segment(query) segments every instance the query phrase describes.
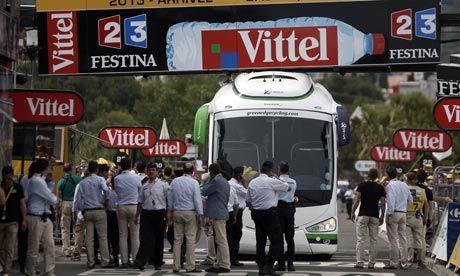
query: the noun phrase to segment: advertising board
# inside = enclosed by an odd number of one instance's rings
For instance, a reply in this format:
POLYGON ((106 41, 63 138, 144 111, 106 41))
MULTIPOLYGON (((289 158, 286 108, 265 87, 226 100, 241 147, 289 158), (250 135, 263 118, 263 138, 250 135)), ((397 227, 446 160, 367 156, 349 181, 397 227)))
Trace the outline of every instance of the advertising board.
POLYGON ((39 46, 48 50, 39 52, 39 73, 47 75, 97 74, 166 73, 224 71, 234 71, 252 69, 270 69, 341 70, 357 70, 368 67, 396 70, 410 65, 411 70, 424 69, 430 64, 434 66, 440 62, 439 16, 439 0, 415 1, 410 0, 334 2, 294 2, 274 1, 259 5, 244 4, 230 5, 233 1, 214 5, 210 2, 186 1, 181 3, 194 3, 193 8, 186 8, 169 5, 164 8, 130 8, 120 9, 119 3, 129 3, 148 2, 134 1, 87 1, 85 7, 70 5, 68 10, 60 10, 43 3, 36 7, 44 6, 38 13, 39 46), (115 7, 94 7, 93 2, 104 3, 114 3, 115 7))
POLYGON ((142 149, 154 147, 157 141, 157 136, 156 132, 153 128, 147 127, 139 127, 117 126, 109 126, 101 129, 99 133, 98 137, 101 141, 101 145, 107 148, 122 148, 120 149, 137 148, 142 149))
POLYGON ((158 141, 154 147, 147 149, 143 149, 142 152, 145 156, 166 157, 179 157, 185 154, 187 150, 187 146, 184 141, 180 140, 158 140, 158 141))
POLYGON ((371 150, 371 156, 373 160, 381 162, 410 162, 414 160, 416 156, 416 153, 412 151, 408 151, 400 150, 394 146, 392 145, 375 145, 371 150))
POLYGON ((48 124, 57 124, 64 125, 73 124, 79 121, 83 115, 84 105, 82 97, 76 91, 49 90, 33 89, 18 89, 10 91, 9 95, 12 99, 14 104, 13 111, 13 116, 18 122, 23 123, 48 124))
POLYGON ((460 129, 460 96, 451 96, 449 97, 444 97, 439 99, 436 103, 433 109, 433 117, 435 121, 439 128, 446 130, 456 130, 460 129))
POLYGON ((445 152, 450 148, 452 144, 452 140, 449 134, 445 132, 441 131, 434 130, 416 129, 410 129, 405 128, 399 129, 393 134, 393 143, 397 148, 402 150, 417 151, 440 152, 445 152))

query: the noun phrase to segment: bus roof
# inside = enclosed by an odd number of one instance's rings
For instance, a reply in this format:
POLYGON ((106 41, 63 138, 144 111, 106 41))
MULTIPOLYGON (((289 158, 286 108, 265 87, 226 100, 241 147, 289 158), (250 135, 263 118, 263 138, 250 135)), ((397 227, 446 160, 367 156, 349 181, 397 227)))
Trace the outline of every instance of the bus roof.
POLYGON ((335 114, 337 105, 334 101, 330 93, 321 85, 313 82, 307 74, 301 73, 274 71, 266 72, 244 73, 237 76, 233 82, 225 85, 216 94, 209 107, 209 112, 213 113, 222 111, 248 109, 265 109, 269 108, 309 110, 331 114, 335 114))

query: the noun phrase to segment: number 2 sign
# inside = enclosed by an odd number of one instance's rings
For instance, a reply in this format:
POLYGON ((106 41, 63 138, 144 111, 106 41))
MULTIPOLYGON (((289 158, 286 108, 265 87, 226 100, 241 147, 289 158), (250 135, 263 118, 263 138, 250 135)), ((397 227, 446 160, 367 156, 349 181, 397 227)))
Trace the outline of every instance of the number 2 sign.
MULTIPOLYGON (((391 36, 397 38, 407 40, 412 40, 413 36, 413 22, 412 9, 407 9, 391 13, 391 36)), ((423 10, 415 13, 415 36, 419 37, 424 38, 435 40, 437 36, 436 33, 436 11, 435 7, 430 9, 423 10)))
MULTIPOLYGON (((121 22, 120 15, 113 16, 101 19, 98 20, 98 41, 100 46, 105 47, 117 49, 121 49, 121 22)), ((140 15, 124 19, 124 44, 130 46, 142 48, 147 48, 147 33, 146 14, 142 14, 140 15)))

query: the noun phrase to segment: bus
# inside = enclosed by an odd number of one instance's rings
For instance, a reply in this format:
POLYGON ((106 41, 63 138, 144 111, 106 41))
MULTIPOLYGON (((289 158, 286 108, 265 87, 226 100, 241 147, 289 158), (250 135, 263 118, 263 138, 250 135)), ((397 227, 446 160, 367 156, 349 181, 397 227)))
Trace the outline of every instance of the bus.
MULTIPOLYGON (((297 181, 295 223, 295 254, 318 255, 329 259, 337 250, 338 223, 337 216, 337 161, 338 147, 348 144, 350 139, 350 128, 348 115, 345 109, 334 101, 331 95, 322 85, 313 82, 307 74, 302 73, 273 71, 274 72, 261 72, 241 73, 233 80, 229 79, 220 81, 221 87, 214 97, 212 101, 201 106, 195 115, 194 142, 207 145, 207 158, 211 162, 218 160, 230 167, 243 166, 247 170, 259 171, 262 163, 267 160, 273 161, 276 165, 281 161, 287 161, 290 166, 289 176, 297 181)), ((240 254, 255 254, 255 226, 248 211, 243 212, 243 236, 240 243, 240 254)))

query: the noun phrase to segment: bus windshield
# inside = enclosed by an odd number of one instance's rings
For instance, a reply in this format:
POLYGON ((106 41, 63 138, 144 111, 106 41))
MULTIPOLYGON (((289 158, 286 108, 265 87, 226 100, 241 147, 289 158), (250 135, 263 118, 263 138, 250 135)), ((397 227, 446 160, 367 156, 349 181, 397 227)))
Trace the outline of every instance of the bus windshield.
POLYGON ((298 201, 296 207, 311 206, 329 204, 332 196, 334 159, 333 154, 332 121, 300 117, 231 117, 220 116, 221 118, 216 117, 214 128, 213 154, 215 160, 221 160, 230 167, 242 166, 251 167, 258 172, 262 163, 267 160, 273 161, 276 167, 279 161, 287 161, 290 166, 289 176, 297 182, 296 196, 298 201))

